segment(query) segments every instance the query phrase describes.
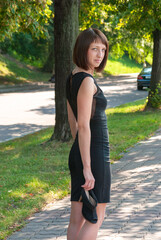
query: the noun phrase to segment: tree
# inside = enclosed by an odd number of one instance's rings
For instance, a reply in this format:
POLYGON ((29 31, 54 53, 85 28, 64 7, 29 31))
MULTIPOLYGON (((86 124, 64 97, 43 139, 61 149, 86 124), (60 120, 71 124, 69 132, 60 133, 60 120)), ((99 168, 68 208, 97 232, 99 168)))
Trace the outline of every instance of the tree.
POLYGON ((26 1, 22 0, 7 0, 3 1, 3 0, 0 3, 0 39, 3 40, 7 37, 9 38, 13 35, 12 34, 19 31, 24 32, 31 32, 34 37, 47 37, 48 35, 47 28, 44 26, 48 24, 48 21, 52 12, 49 7, 50 4, 51 6, 52 1, 50 0, 30 0, 26 1))
POLYGON ((115 7, 115 14, 116 28, 120 30, 125 29, 131 33, 135 38, 147 40, 152 37, 154 46, 153 49, 153 55, 152 74, 148 99, 147 107, 160 108, 161 106, 161 48, 161 1, 155 0, 139 0, 141 1, 133 0, 130 1, 126 0, 112 0, 107 2, 111 4, 115 7))
MULTIPOLYGON (((156 28, 153 32, 153 40, 154 42, 153 55, 152 74, 150 86, 150 91, 148 96, 148 100, 147 107, 157 108, 161 108, 161 30, 160 28, 156 28)), ((161 25, 161 20, 160 22, 160 27, 161 25)))
POLYGON ((76 37, 78 33, 78 16, 79 0, 55 0, 54 3, 55 16, 54 19, 54 36, 55 48, 54 46, 55 52, 55 93, 56 115, 56 120, 55 129, 51 139, 55 138, 55 139, 64 141, 70 139, 70 132, 67 118, 66 99, 66 81, 67 77, 71 72, 73 68, 72 58, 72 54, 75 41, 76 37))
POLYGON ((107 37, 109 41, 110 49, 110 54, 117 58, 121 57, 126 53, 138 62, 143 63, 148 55, 152 55, 152 41, 150 38, 146 39, 138 37, 130 33, 132 32, 125 28, 118 29, 117 25, 119 18, 118 11, 115 5, 110 3, 110 1, 99 0, 82 0, 81 3, 79 15, 79 19, 80 29, 83 30, 88 27, 94 27, 98 28, 104 32, 107 37), (87 17, 85 17, 88 16, 88 20, 87 17))

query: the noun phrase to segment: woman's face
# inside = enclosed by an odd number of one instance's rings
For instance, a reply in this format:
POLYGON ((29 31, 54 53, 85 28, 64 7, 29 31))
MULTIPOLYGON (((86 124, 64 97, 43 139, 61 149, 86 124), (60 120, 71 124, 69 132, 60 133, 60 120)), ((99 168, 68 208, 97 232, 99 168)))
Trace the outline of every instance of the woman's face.
POLYGON ((87 60, 89 68, 93 70, 97 67, 99 67, 99 66, 104 58, 106 49, 106 47, 102 42, 98 40, 99 41, 91 43, 87 52, 87 60))

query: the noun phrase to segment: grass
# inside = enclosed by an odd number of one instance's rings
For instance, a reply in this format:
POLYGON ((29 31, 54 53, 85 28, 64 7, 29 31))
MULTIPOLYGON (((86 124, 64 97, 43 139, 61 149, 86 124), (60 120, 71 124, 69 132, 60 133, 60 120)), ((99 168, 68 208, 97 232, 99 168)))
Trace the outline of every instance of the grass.
POLYGON ((67 159, 70 143, 61 143, 57 142, 41 145, 41 143, 49 139, 53 130, 52 128, 27 136, 0 145, 0 160, 1 158, 0 168, 0 239, 4 239, 8 235, 15 229, 19 229, 24 224, 24 220, 34 212, 39 211, 45 203, 52 201, 56 199, 62 198, 69 193, 69 174, 67 164, 67 159))
POLYGON ((7 55, 1 55, 0 53, 0 85, 10 85, 26 83, 35 82, 47 82, 51 76, 52 75, 48 73, 44 73, 40 71, 39 71, 31 66, 25 64, 20 62, 17 60, 7 55))
POLYGON ((104 71, 105 75, 115 75, 131 73, 139 73, 143 67, 143 65, 141 64, 136 63, 134 60, 130 59, 126 55, 119 59, 117 59, 113 58, 109 55, 108 59, 107 64, 104 71))
MULTIPOLYGON (((0 144, 0 211, 0 239, 4 239, 14 231, 22 227, 25 223, 25 219, 33 213, 40 210, 44 204, 64 197, 70 193, 70 178, 67 164, 69 152, 72 142, 64 143, 54 141, 45 144, 41 144, 49 139, 53 131, 52 127, 47 129, 18 139, 0 144)), ((160 111, 143 111, 145 104, 145 100, 141 100, 135 102, 122 105, 113 109, 109 109, 106 111, 108 118, 108 124, 110 136, 111 162, 113 162, 119 159, 127 149, 141 140, 145 139, 153 134, 161 125, 161 116, 160 111)))
POLYGON ((106 112, 108 116, 108 125, 110 133, 111 151, 111 160, 114 161, 120 159, 125 152, 126 152, 128 148, 133 146, 138 142, 147 138, 148 137, 161 126, 161 112, 160 110, 156 111, 143 111, 145 107, 146 101, 147 100, 138 100, 138 101, 130 103, 125 104, 115 108, 108 109, 106 112))
POLYGON ((28 58, 24 57, 21 55, 20 55, 14 50, 10 51, 9 49, 8 54, 19 61, 25 63, 23 64, 34 66, 36 68, 41 68, 43 67, 43 63, 44 64, 46 59, 44 57, 43 60, 37 59, 35 59, 30 56, 28 58))
MULTIPOLYGON (((52 74, 48 73, 44 73, 33 67, 29 65, 26 65, 26 63, 23 63, 17 59, 14 58, 8 55, 1 55, 0 53, 0 85, 13 85, 17 84, 34 82, 39 81, 39 82, 43 81, 48 81, 52 74)), ((123 56, 125 57, 118 59, 116 59, 112 58, 109 54, 109 58, 104 73, 106 75, 117 75, 119 74, 140 72, 141 68, 142 70, 142 65, 138 64, 133 60, 129 59, 127 56, 123 56)))

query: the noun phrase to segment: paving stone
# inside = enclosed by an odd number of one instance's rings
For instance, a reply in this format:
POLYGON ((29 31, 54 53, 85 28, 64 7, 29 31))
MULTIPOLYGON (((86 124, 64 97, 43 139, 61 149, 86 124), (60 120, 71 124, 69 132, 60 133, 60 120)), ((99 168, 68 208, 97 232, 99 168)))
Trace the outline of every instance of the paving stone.
MULTIPOLYGON (((55 236, 40 236, 39 234, 39 236, 31 238, 30 240, 55 240, 58 238, 55 236)), ((21 240, 23 240, 22 238, 21 240)))
POLYGON ((106 236, 98 236, 97 239, 100 240, 114 240, 114 237, 106 236))

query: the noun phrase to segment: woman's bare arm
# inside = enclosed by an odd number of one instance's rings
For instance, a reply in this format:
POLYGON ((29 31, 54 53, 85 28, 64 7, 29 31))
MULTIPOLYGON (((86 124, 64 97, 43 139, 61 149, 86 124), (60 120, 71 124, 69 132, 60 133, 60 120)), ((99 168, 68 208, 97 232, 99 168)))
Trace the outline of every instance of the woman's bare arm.
POLYGON ((70 127, 71 132, 73 139, 75 139, 77 131, 78 131, 78 128, 76 120, 70 105, 68 101, 67 100, 67 105, 68 119, 70 127))
POLYGON ((81 187, 83 187, 87 190, 94 188, 94 186, 95 180, 91 171, 91 167, 90 148, 91 139, 90 124, 91 111, 92 105, 94 92, 95 90, 95 86, 92 78, 88 77, 83 80, 83 82, 79 90, 77 98, 78 114, 78 135, 79 145, 83 166, 83 172, 85 179, 85 184, 81 187))

